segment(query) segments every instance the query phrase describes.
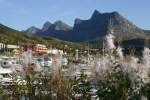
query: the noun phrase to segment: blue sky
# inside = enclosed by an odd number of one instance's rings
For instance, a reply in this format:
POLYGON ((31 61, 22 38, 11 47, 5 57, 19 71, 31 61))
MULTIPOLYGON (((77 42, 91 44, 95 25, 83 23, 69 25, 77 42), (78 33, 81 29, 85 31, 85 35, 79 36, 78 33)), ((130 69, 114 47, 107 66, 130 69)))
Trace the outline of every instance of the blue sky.
POLYGON ((40 28, 41 28, 44 22, 47 21, 54 22, 58 20, 61 20, 65 22, 70 25, 73 25, 75 17, 76 18, 87 19, 91 17, 92 14, 95 9, 99 10, 101 12, 108 12, 117 11, 122 15, 131 21, 138 26, 145 29, 150 29, 150 0, 0 0, 0 23, 1 23, 8 26, 18 30, 22 30, 27 28, 31 26, 36 26, 40 28))

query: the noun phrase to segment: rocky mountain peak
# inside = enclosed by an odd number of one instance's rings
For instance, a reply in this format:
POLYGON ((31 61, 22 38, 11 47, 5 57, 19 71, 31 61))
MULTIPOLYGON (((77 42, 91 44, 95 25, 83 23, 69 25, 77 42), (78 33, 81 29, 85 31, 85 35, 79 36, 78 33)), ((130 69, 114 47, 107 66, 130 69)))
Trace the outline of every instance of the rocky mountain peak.
POLYGON ((37 28, 34 26, 30 26, 32 27, 28 28, 25 32, 33 34, 36 34, 37 33, 41 30, 37 28))
POLYGON ((48 20, 47 22, 45 22, 43 26, 42 31, 46 31, 51 27, 52 23, 51 24, 48 20))

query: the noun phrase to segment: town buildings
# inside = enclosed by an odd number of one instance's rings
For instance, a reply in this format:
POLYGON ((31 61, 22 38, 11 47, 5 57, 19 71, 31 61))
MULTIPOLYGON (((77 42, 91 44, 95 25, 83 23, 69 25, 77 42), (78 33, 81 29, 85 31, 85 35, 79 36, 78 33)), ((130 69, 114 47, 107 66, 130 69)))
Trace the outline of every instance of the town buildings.
POLYGON ((34 52, 32 53, 47 53, 47 49, 48 50, 46 46, 47 45, 39 44, 25 44, 21 45, 21 47, 22 51, 26 51, 30 50, 34 52))

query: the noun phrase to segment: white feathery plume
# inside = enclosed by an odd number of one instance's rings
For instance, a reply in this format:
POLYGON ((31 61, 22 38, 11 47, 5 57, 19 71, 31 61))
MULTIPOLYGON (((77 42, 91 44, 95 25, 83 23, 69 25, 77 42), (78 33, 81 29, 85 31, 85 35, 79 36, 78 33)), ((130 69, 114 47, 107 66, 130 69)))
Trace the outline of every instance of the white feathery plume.
POLYGON ((146 47, 145 46, 143 53, 143 63, 145 67, 150 68, 150 49, 146 47))
POLYGON ((124 58, 122 50, 123 50, 123 48, 119 47, 115 50, 117 51, 117 54, 121 60, 122 59, 124 58))
POLYGON ((115 49, 116 48, 114 44, 114 36, 112 34, 108 34, 106 37, 106 41, 107 47, 108 50, 115 49))

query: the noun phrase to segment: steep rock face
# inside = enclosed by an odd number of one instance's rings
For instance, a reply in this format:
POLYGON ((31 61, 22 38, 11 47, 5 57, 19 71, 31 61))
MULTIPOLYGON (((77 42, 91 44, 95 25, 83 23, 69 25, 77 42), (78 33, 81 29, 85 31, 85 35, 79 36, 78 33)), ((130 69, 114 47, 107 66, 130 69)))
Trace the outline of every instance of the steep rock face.
POLYGON ((61 21, 57 21, 53 24, 52 29, 59 31, 66 31, 71 29, 71 27, 63 22, 61 21))
POLYGON ((42 30, 44 32, 48 31, 48 30, 52 25, 52 23, 51 23, 47 21, 47 22, 44 23, 42 30))
POLYGON ((100 13, 97 11, 95 11, 92 16, 89 20, 80 20, 80 23, 74 25, 74 29, 73 27, 74 32, 82 34, 84 34, 85 37, 83 37, 85 40, 92 39, 100 38, 104 36, 108 33, 108 29, 111 25, 111 28, 114 30, 115 36, 116 34, 118 38, 119 37, 123 39, 134 38, 139 38, 137 37, 144 38, 145 36, 144 31, 140 29, 123 17, 117 12, 107 13, 100 13))
POLYGON ((33 34, 38 34, 40 31, 41 30, 33 26, 24 31, 22 32, 25 32, 33 34))
POLYGON ((144 38, 148 35, 146 33, 150 32, 149 31, 145 31, 139 28, 135 25, 129 21, 117 12, 105 13, 101 13, 98 11, 96 9, 90 19, 86 20, 82 20, 76 17, 73 28, 66 24, 61 21, 58 21, 53 24, 49 23, 50 22, 45 23, 42 29, 37 31, 33 30, 27 31, 25 31, 29 33, 32 32, 33 33, 37 32, 36 34, 49 36, 65 40, 77 42, 100 39, 104 37, 107 33, 108 34, 110 26, 114 31, 114 35, 115 33, 116 37, 123 40, 140 38, 144 38))

